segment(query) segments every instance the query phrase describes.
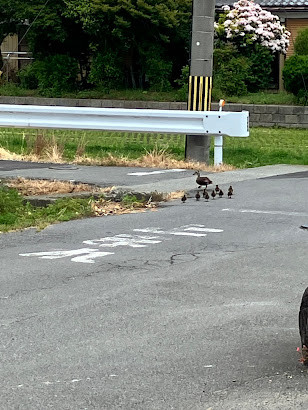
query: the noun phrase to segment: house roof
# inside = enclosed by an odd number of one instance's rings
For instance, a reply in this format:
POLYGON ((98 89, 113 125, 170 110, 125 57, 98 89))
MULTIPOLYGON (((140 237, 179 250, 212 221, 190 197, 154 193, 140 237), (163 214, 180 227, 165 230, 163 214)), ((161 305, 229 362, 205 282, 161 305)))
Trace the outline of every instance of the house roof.
MULTIPOLYGON (((308 0, 255 0, 255 2, 263 7, 286 8, 284 7, 293 8, 299 8, 308 7, 308 0)), ((233 5, 233 3, 237 0, 216 0, 216 6, 221 7, 224 5, 233 5)))

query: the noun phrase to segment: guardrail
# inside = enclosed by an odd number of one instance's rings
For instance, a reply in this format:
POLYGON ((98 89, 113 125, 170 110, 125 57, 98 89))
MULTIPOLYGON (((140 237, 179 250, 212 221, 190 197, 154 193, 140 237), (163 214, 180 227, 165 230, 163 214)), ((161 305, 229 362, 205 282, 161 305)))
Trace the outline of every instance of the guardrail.
POLYGON ((248 121, 249 115, 248 111, 238 112, 198 111, 168 110, 134 109, 102 108, 74 107, 46 106, 18 105, 8 105, 2 104, 0 108, 0 127, 37 128, 72 129, 141 132, 187 134, 206 135, 225 135, 233 137, 249 137, 248 121))

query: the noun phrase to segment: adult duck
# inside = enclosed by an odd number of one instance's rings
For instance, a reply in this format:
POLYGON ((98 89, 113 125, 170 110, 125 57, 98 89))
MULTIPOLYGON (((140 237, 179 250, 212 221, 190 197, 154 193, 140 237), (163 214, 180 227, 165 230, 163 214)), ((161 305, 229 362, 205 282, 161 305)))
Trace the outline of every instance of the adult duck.
POLYGON ((200 172, 199 171, 195 171, 193 175, 197 175, 196 182, 198 184, 198 188, 201 188, 201 186, 206 186, 206 187, 210 184, 212 184, 212 181, 207 177, 200 176, 200 172))

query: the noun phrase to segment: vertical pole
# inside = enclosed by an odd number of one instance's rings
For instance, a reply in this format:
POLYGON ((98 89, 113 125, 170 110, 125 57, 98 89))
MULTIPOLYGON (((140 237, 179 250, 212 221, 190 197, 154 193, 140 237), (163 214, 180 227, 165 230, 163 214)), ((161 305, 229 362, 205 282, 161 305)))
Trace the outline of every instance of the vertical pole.
MULTIPOLYGON (((212 73, 213 48, 214 28, 215 0, 193 0, 192 30, 191 43, 191 54, 189 84, 188 110, 195 111, 209 111, 211 107, 212 73)), ((202 162, 209 164, 210 136, 186 135, 185 157, 190 160, 202 162)))
MULTIPOLYGON (((221 135, 219 135, 214 137, 214 165, 218 166, 222 164, 223 162, 223 136, 221 135)), ((224 104, 225 106, 225 101, 221 99, 219 102, 219 111, 222 111, 224 104)))

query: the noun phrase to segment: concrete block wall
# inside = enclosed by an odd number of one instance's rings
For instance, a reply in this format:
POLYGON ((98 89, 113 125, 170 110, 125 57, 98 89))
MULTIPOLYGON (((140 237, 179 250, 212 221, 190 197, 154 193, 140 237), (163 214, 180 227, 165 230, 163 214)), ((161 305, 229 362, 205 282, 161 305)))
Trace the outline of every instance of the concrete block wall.
MULTIPOLYGON (((258 126, 269 127, 275 126, 291 128, 308 128, 308 106, 263 105, 245 104, 225 104, 224 111, 249 111, 250 115, 250 127, 258 126)), ((156 109, 187 110, 187 104, 183 102, 166 102, 144 101, 113 100, 101 99, 79 99, 57 98, 14 97, 10 97, 0 96, 0 104, 14 104, 58 106, 89 107, 114 108, 128 108, 151 109, 156 109)), ((212 103, 212 110, 218 110, 218 103, 212 103)))

